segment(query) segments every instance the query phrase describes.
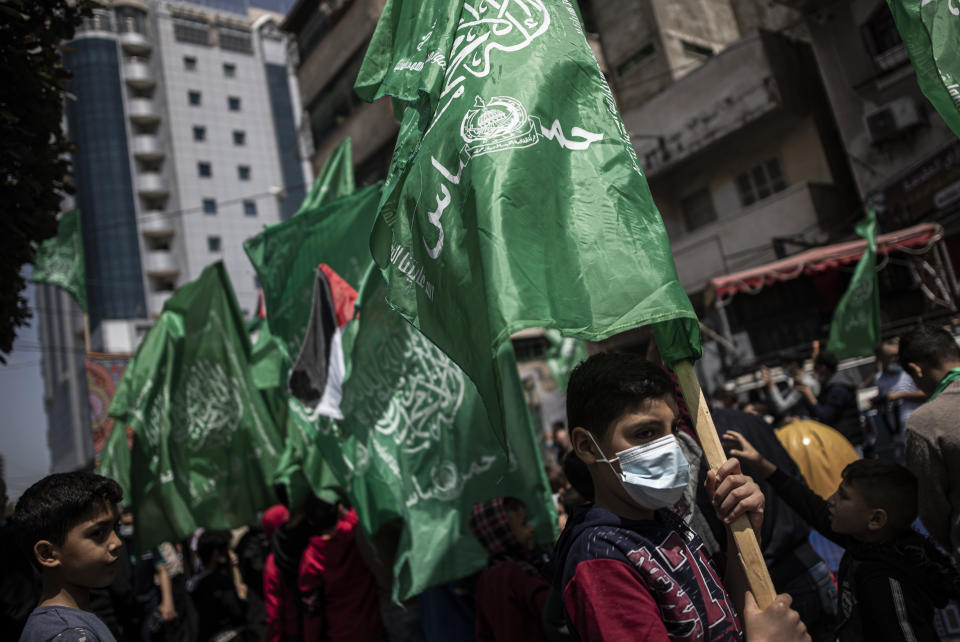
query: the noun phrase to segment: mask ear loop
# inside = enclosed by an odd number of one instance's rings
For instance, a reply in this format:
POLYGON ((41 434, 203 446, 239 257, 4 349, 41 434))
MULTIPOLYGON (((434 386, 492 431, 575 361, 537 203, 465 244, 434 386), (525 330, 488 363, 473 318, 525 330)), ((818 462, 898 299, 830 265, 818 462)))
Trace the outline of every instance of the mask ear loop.
POLYGON ((613 458, 612 460, 606 458, 601 448, 595 439, 591 431, 588 428, 587 433, 591 440, 593 442, 601 456, 597 461, 607 463, 616 477, 622 480, 623 478, 622 474, 617 472, 615 468, 612 465, 613 462, 618 461, 618 457, 613 458))

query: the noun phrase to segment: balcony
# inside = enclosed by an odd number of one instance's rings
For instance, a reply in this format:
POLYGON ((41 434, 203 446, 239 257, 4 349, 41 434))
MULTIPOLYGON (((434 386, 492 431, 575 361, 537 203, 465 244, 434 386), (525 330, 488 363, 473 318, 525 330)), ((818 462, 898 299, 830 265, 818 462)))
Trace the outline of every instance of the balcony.
POLYGON ((173 295, 174 291, 161 291, 159 292, 153 292, 149 294, 149 300, 150 316, 157 317, 161 314, 163 307, 167 300, 173 295))
POLYGON ((141 125, 150 125, 156 123, 160 120, 160 115, 154 104, 152 99, 142 98, 132 98, 128 104, 128 115, 132 122, 141 125))
POLYGON ((144 216, 139 225, 139 229, 142 235, 149 238, 155 238, 160 239, 172 237, 175 233, 175 229, 172 222, 164 212, 154 210, 145 212, 144 216))
POLYGON ((179 268, 172 252, 168 250, 148 250, 145 255, 144 265, 146 273, 151 277, 160 278, 176 277, 179 273, 179 268))
POLYGON ((150 134, 141 134, 133 136, 131 145, 134 157, 143 161, 154 161, 163 159, 165 154, 157 136, 150 134))
POLYGON ((774 112, 802 115, 810 110, 810 100, 816 89, 811 87, 809 77, 817 72, 808 46, 790 41, 776 34, 761 31, 751 33, 648 100, 623 114, 623 120, 632 137, 642 167, 650 177, 675 167, 707 147, 718 143, 732 134, 743 131, 774 112))
POLYGON ((671 244, 681 284, 689 293, 704 287, 711 278, 764 264, 776 259, 771 241, 772 237, 783 237, 801 234, 824 221, 840 219, 843 212, 839 191, 831 185, 802 182, 791 186, 742 210, 739 214, 703 226, 677 239, 672 239, 671 244))
POLYGON ((162 198, 168 196, 169 190, 163 175, 158 172, 143 172, 137 178, 137 190, 140 195, 147 198, 162 198))
POLYGON ((142 90, 154 87, 156 83, 151 69, 149 65, 144 59, 136 58, 130 58, 124 65, 124 78, 127 84, 133 88, 142 90))
POLYGON ((127 53, 140 55, 146 54, 151 51, 152 45, 145 35, 135 31, 127 31, 120 34, 120 44, 127 53))

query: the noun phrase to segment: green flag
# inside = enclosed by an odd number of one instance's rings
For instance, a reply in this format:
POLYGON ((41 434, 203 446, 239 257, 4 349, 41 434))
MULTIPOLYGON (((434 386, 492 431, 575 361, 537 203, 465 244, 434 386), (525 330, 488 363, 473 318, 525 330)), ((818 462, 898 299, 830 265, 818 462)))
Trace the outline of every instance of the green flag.
POLYGON ((351 140, 348 136, 333 151, 318 175, 310 192, 306 197, 295 215, 300 215, 306 212, 311 211, 325 204, 354 193, 356 189, 352 156, 352 145, 351 140))
POLYGON ((251 350, 238 305, 223 264, 219 262, 205 268, 199 279, 180 288, 166 303, 160 318, 144 339, 124 373, 108 413, 122 425, 130 425, 134 433, 129 482, 140 548, 186 537, 198 528, 225 529, 253 523, 258 512, 275 501, 269 483, 280 452, 280 436, 251 375, 251 350))
POLYGON ((529 326, 555 328, 566 336, 596 341, 638 326, 653 324, 658 344, 667 363, 700 355, 699 326, 691 304, 678 281, 668 238, 609 88, 591 52, 571 0, 489 3, 388 0, 359 74, 355 89, 365 100, 394 95, 403 119, 370 246, 387 279, 389 302, 467 372, 477 386, 501 435, 507 423, 495 355, 512 333, 529 326))
POLYGON ((830 329, 827 348, 840 359, 873 355, 881 336, 881 325, 878 281, 876 271, 876 255, 877 251, 876 230, 876 216, 872 207, 868 207, 867 217, 857 224, 855 231, 868 242, 864 252, 856 267, 848 287, 835 309, 830 329))
POLYGON ((546 330, 546 337, 550 345, 545 356, 548 367, 558 387, 562 391, 566 390, 571 371, 575 366, 588 357, 587 347, 584 341, 562 336, 557 330, 546 330))
POLYGON ((385 304, 386 285, 379 271, 371 270, 360 292, 355 319, 345 327, 343 343, 347 364, 341 407, 344 419, 336 423, 342 461, 337 467, 366 530, 374 534, 392 520, 401 520, 402 527, 394 569, 394 598, 404 600, 433 585, 472 574, 485 566, 486 554, 466 526, 473 504, 498 496, 514 496, 524 500, 541 544, 550 545, 555 535, 550 491, 539 455, 511 344, 504 344, 496 362, 504 383, 506 407, 510 429, 507 455, 490 429, 486 411, 474 385, 458 366, 423 335, 385 304))
POLYGON ((917 74, 918 83, 924 94, 954 133, 960 138, 960 45, 960 5, 954 0, 886 0, 917 74))
POLYGON ((62 215, 58 221, 58 232, 56 236, 41 243, 37 249, 32 279, 33 283, 44 283, 57 286, 71 294, 85 313, 87 309, 85 278, 85 270, 80 210, 74 210, 62 215))

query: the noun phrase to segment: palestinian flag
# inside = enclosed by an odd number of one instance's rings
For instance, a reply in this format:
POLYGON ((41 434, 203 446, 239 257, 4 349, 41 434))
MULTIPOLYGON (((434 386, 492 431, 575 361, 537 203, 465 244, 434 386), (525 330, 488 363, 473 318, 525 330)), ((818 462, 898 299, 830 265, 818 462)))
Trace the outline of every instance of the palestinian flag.
POLYGON ((344 419, 340 407, 345 366, 342 344, 342 329, 353 316, 358 292, 326 264, 321 264, 316 272, 310 318, 299 354, 291 370, 288 383, 290 394, 304 405, 314 417, 322 415, 338 419, 344 419))

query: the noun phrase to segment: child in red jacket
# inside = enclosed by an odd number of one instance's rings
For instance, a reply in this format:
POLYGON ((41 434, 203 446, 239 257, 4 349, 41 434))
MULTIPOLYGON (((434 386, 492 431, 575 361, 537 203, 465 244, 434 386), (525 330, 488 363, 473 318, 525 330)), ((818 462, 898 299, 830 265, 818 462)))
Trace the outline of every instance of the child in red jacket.
MULTIPOLYGON (((265 562, 263 577, 264 588, 263 590, 265 607, 267 616, 267 634, 266 638, 268 642, 285 642, 292 637, 299 638, 300 630, 296 590, 283 578, 276 561, 275 553, 271 550, 265 562)), ((279 503, 265 511, 261 521, 262 531, 271 545, 276 531, 289 520, 289 510, 279 503)))
POLYGON ((327 639, 331 642, 372 642, 384 636, 385 630, 382 622, 376 583, 374 577, 362 559, 355 539, 358 522, 357 514, 353 509, 347 510, 339 504, 329 505, 325 515, 318 512, 311 515, 311 521, 320 534, 311 538, 301 560, 299 582, 300 599, 305 608, 304 641, 327 639))

